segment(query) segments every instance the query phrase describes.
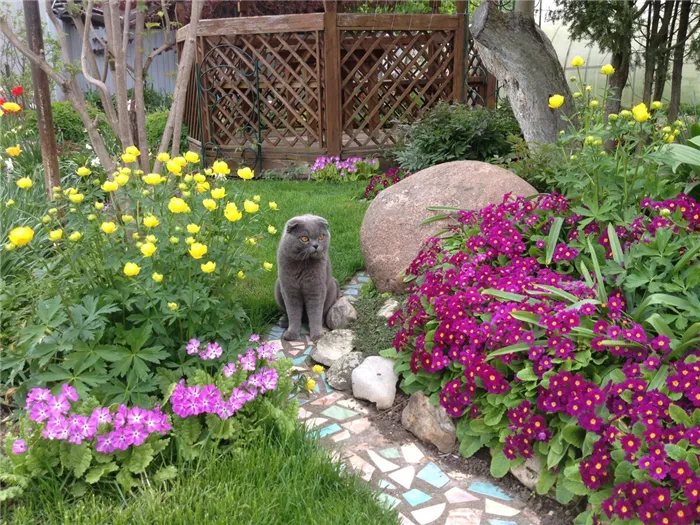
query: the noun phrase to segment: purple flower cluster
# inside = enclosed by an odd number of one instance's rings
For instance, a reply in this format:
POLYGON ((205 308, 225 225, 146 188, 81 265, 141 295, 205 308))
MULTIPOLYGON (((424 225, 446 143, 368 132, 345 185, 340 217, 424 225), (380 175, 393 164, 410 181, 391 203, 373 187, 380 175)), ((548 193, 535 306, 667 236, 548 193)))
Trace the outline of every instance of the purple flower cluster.
POLYGON ((385 173, 373 176, 370 180, 363 194, 363 198, 367 200, 372 200, 383 190, 393 185, 410 176, 410 172, 402 168, 390 168, 385 173))
POLYGON ((361 157, 350 157, 342 161, 339 156, 332 156, 326 157, 322 156, 317 158, 311 170, 312 174, 322 170, 330 166, 334 166, 338 171, 340 176, 343 177, 348 173, 354 173, 358 171, 358 167, 357 164, 361 162, 370 165, 376 165, 379 161, 376 159, 365 159, 361 157))

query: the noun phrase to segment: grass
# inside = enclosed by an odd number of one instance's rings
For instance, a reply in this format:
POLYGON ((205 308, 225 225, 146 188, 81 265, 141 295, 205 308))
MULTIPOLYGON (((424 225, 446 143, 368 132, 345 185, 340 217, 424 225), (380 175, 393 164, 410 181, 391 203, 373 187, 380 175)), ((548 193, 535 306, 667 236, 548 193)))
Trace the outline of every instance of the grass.
POLYGON ((89 494, 76 499, 67 495, 58 482, 44 480, 29 493, 20 506, 10 512, 3 504, 3 523, 12 524, 140 524, 158 524, 315 525, 367 525, 398 525, 397 513, 385 509, 367 484, 356 476, 343 473, 339 465, 330 461, 327 453, 317 442, 307 437, 299 426, 290 438, 282 439, 271 432, 253 446, 224 452, 204 463, 203 467, 173 481, 168 490, 150 488, 122 498, 89 494))
MULTIPOLYGON (((361 352, 365 355, 377 355, 382 350, 391 348, 395 334, 395 330, 389 328, 385 318, 376 316, 377 312, 387 299, 373 290, 362 294, 354 304, 358 314, 358 319, 356 323, 353 327, 355 331, 356 336, 355 340, 356 350, 361 352)), ((398 296, 394 297, 397 301, 401 302, 402 298, 398 296)))
MULTIPOLYGON (((364 190, 367 182, 360 182, 340 184, 326 184, 303 181, 286 181, 255 180, 244 183, 250 186, 251 192, 260 195, 263 203, 274 200, 278 205, 280 211, 275 215, 276 219, 272 224, 281 233, 286 220, 298 215, 311 214, 322 216, 329 221, 332 238, 331 243, 331 259, 335 276, 341 284, 363 267, 364 263, 359 246, 359 231, 368 203, 357 199, 364 190)), ((260 331, 279 316, 273 293, 276 271, 258 277, 245 280, 241 289, 244 294, 242 298, 243 307, 249 315, 252 331, 260 331)), ((277 244, 270 243, 260 247, 256 257, 262 260, 274 262, 276 258, 277 244)))

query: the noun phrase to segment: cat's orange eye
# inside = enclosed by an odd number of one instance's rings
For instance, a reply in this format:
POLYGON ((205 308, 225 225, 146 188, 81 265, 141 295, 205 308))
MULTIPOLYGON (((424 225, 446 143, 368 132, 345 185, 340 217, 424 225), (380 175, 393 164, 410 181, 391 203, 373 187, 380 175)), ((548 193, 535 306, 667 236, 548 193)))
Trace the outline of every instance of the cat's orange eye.
POLYGON ((306 236, 302 236, 301 238, 300 236, 300 240, 304 243, 308 243, 309 241, 309 237, 306 236))
POLYGON ((320 241, 324 240, 325 236, 324 235, 320 235, 318 238, 319 242, 320 241))

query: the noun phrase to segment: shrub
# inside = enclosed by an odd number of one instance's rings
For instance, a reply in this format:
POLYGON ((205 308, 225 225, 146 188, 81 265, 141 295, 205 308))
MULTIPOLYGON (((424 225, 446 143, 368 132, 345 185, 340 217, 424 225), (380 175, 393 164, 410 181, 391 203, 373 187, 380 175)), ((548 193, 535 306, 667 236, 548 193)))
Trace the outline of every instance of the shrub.
POLYGON ((343 182, 363 180, 371 179, 379 170, 379 163, 377 159, 364 159, 360 157, 353 157, 343 160, 336 156, 330 157, 321 157, 317 158, 311 170, 311 176, 315 181, 336 182, 343 182))
MULTIPOLYGON (((148 114, 146 118, 147 139, 149 148, 152 152, 157 152, 164 133, 169 113, 169 109, 148 114)), ((187 126, 183 123, 181 132, 180 143, 180 151, 189 151, 188 130, 187 126)))
POLYGON ((382 174, 373 176, 370 181, 363 194, 363 198, 367 200, 372 200, 383 190, 395 184, 408 177, 411 174, 402 168, 391 168, 382 174))
MULTIPOLYGON (((56 135, 59 140, 82 144, 87 141, 85 127, 76 111, 68 101, 52 103, 52 113, 56 135)), ((114 134, 109 126, 103 113, 94 106, 88 103, 87 109, 91 119, 97 118, 100 131, 103 135, 114 136, 114 134)), ((27 113, 25 120, 25 126, 36 129, 38 124, 36 112, 32 111, 27 113)))
MULTIPOLYGON (((147 84, 144 89, 144 109, 146 114, 166 110, 172 105, 172 97, 164 92, 157 91, 147 84)), ((102 112, 104 112, 102 101, 98 92, 93 89, 85 93, 85 97, 88 102, 97 108, 102 112)), ((127 96, 130 100, 133 96, 133 88, 127 89, 127 96)), ((116 97, 112 95, 113 106, 116 108, 116 97)))
POLYGON ((441 102, 416 121, 400 127, 401 137, 400 144, 395 152, 395 156, 400 166, 410 172, 415 172, 437 164, 459 160, 477 160, 484 161, 497 156, 505 155, 510 149, 507 137, 520 134, 519 127, 509 107, 501 107, 496 110, 476 109, 464 104, 452 104, 441 102))

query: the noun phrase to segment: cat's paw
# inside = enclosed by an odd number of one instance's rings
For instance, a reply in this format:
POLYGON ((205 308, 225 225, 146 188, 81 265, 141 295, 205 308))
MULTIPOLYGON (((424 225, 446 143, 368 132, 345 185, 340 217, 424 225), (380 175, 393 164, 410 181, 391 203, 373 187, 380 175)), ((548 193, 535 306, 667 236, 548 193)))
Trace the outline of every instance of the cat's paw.
POLYGON ((288 341, 295 341, 300 340, 300 335, 298 331, 292 331, 288 329, 283 334, 283 339, 287 340, 288 341))
POLYGON ((322 337, 323 333, 318 333, 314 334, 311 334, 310 337, 311 341, 315 343, 316 342, 322 337))
POLYGON ((278 324, 281 328, 285 328, 285 329, 289 327, 289 323, 288 318, 286 315, 282 315, 279 320, 278 323, 278 324))

